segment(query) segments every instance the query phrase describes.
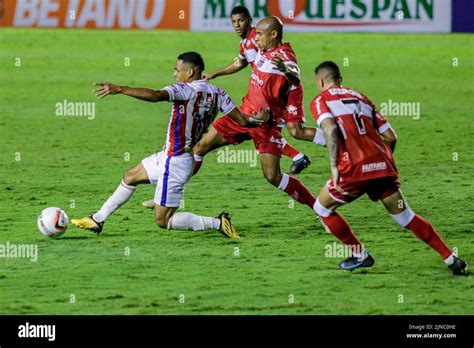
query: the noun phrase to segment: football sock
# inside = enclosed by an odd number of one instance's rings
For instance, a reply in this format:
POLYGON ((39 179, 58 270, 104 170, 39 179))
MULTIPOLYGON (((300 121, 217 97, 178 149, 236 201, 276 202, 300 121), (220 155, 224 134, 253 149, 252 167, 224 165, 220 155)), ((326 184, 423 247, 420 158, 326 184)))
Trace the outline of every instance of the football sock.
POLYGON ((120 184, 113 194, 110 196, 100 209, 100 210, 93 215, 93 219, 97 222, 103 222, 122 205, 129 200, 129 199, 133 194, 137 186, 128 185, 122 180, 120 184))
POLYGON ((422 240, 429 245, 435 250, 439 253, 444 260, 448 259, 451 256, 452 252, 439 235, 430 223, 419 215, 415 215, 409 224, 405 226, 405 227, 414 233, 418 238, 422 240))
POLYGON ((297 179, 287 174, 282 174, 282 180, 277 188, 285 192, 295 200, 302 204, 308 205, 312 210, 315 203, 316 199, 314 195, 297 179))
POLYGON ((318 129, 317 127, 315 136, 313 140, 313 143, 320 146, 324 146, 326 145, 326 141, 325 140, 323 131, 319 128, 318 129))
POLYGON ((333 213, 326 217, 320 216, 321 221, 332 234, 336 237, 343 243, 351 248, 353 252, 353 257, 361 257, 363 256, 359 253, 363 253, 364 248, 360 242, 354 234, 351 228, 345 219, 337 212, 333 212, 333 213))
POLYGON ((186 212, 178 212, 173 215, 170 219, 168 223, 168 229, 194 231, 212 229, 218 230, 220 227, 220 219, 213 217, 209 217, 199 216, 192 213, 186 212))
POLYGON ((283 155, 291 158, 294 160, 298 160, 298 159, 303 157, 304 155, 301 153, 290 144, 286 142, 284 145, 282 152, 283 155), (300 157, 296 159, 294 158, 298 156, 300 156, 300 157))
POLYGON ((365 251, 364 247, 357 238, 354 234, 351 228, 345 219, 338 213, 322 206, 318 198, 315 203, 313 209, 317 214, 325 229, 327 230, 340 240, 340 241, 349 246, 352 250, 354 257, 363 258, 367 257, 368 253, 365 251))
POLYGON ((197 174, 200 169, 203 162, 204 156, 194 155, 194 166, 193 175, 197 174))
POLYGON ((402 226, 407 229, 413 232, 417 237, 425 242, 438 252, 445 261, 453 253, 438 234, 431 224, 426 220, 412 211, 408 206, 404 211, 398 214, 391 214, 391 217, 402 226))

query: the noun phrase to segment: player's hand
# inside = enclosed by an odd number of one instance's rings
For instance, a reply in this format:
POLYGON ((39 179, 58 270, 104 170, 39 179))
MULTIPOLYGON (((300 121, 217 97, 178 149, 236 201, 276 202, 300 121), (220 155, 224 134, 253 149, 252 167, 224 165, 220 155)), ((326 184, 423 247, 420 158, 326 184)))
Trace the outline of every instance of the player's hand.
POLYGON ((266 123, 270 119, 271 113, 269 108, 267 109, 262 108, 252 117, 254 118, 261 121, 261 125, 262 124, 266 123))
POLYGON ((215 75, 211 73, 203 73, 203 75, 202 75, 204 79, 209 80, 216 78, 215 77, 215 75))
POLYGON ((117 85, 112 84, 108 82, 97 82, 93 84, 96 86, 102 86, 94 91, 99 99, 101 99, 107 96, 108 95, 112 95, 120 93, 121 89, 121 87, 117 85))
POLYGON ((288 72, 288 69, 284 62, 283 58, 278 54, 273 58, 271 62, 275 68, 284 73, 288 72))
POLYGON ((333 186, 338 192, 343 193, 345 193, 344 192, 339 185, 340 176, 339 171, 337 165, 331 165, 331 170, 333 182, 333 186))

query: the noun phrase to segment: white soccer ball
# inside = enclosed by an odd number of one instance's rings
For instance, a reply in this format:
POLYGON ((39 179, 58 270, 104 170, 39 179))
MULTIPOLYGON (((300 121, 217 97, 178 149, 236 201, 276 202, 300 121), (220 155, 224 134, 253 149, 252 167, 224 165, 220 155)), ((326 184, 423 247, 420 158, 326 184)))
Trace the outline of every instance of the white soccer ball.
POLYGON ((42 211, 38 218, 37 223, 39 229, 41 233, 49 237, 59 237, 64 234, 67 228, 69 221, 67 214, 61 209, 56 207, 48 207, 42 211))

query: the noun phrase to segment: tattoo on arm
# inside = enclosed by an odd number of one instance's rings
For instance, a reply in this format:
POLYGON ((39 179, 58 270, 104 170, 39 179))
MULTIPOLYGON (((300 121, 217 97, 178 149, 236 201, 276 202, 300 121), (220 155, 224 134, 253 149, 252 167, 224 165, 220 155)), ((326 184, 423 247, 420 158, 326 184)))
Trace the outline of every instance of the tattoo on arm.
POLYGON ((322 122, 321 126, 324 133, 326 144, 327 149, 329 154, 330 160, 331 165, 337 166, 338 146, 338 142, 337 125, 333 119, 327 119, 322 122))

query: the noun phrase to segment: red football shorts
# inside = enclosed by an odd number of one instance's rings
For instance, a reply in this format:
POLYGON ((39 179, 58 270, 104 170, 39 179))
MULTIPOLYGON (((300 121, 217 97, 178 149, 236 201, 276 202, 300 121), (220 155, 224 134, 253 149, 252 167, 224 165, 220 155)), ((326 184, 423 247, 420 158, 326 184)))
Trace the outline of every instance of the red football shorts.
POLYGON ((242 143, 244 141, 252 139, 254 143, 255 147, 259 154, 263 154, 268 153, 276 156, 281 157, 283 146, 282 135, 276 124, 271 125, 267 124, 256 127, 245 127, 237 124, 230 116, 226 115, 211 123, 212 125, 221 136, 229 143, 234 145, 242 143))
POLYGON ((326 185, 332 198, 341 203, 348 203, 358 198, 364 194, 367 194, 371 200, 376 201, 387 197, 398 191, 400 187, 400 183, 397 177, 385 177, 349 183, 341 181, 339 183, 340 188, 344 191, 345 194, 341 193, 334 188, 332 178, 327 181, 326 185))

